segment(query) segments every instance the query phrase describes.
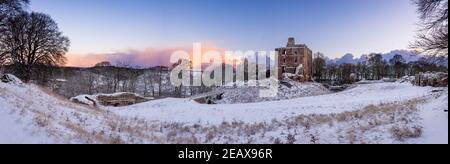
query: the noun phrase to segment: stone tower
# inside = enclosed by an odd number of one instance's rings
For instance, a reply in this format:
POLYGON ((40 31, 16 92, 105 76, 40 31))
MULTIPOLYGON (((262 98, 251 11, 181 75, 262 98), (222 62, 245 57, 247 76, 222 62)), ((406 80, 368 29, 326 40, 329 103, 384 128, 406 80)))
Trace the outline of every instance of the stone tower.
POLYGON ((291 37, 288 39, 287 47, 294 47, 295 45, 295 38, 291 37))
POLYGON ((296 44, 295 40, 296 39, 292 37, 288 39, 287 47, 277 48, 276 50, 278 54, 278 78, 281 79, 285 76, 287 76, 291 78, 302 82, 311 81, 312 79, 312 70, 313 56, 312 52, 307 45, 303 44, 296 44))

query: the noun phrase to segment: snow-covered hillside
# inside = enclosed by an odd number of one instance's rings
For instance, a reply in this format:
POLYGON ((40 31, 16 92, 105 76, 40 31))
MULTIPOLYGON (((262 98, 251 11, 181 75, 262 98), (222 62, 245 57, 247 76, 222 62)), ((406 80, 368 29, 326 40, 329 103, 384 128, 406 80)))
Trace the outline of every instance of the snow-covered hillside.
POLYGON ((17 144, 24 143, 114 143, 114 139, 121 135, 108 128, 110 123, 116 121, 116 116, 101 110, 75 104, 67 100, 52 93, 46 89, 33 85, 17 83, 0 83, 0 143, 13 143, 17 144), (108 130, 108 132, 102 131, 100 129, 108 130))
POLYGON ((172 98, 157 100, 125 107, 103 107, 99 109, 78 105, 68 101, 34 85, 22 84, 8 84, 0 82, 0 143, 270 143, 448 143, 448 114, 443 112, 448 106, 448 88, 417 87, 404 83, 386 83, 364 84, 344 92, 277 101, 242 104, 229 104, 211 105, 199 104, 190 99, 176 99, 172 98))
POLYGON ((109 110, 117 113, 120 115, 124 115, 144 117, 149 120, 155 120, 173 122, 183 122, 194 123, 199 121, 208 123, 219 124, 225 121, 231 121, 236 120, 251 123, 267 121, 274 119, 281 119, 302 114, 327 114, 358 110, 369 105, 376 105, 384 103, 392 103, 410 100, 428 95, 432 88, 427 88, 415 87, 410 84, 384 83, 378 83, 380 84, 362 85, 353 89, 342 92, 331 94, 316 96, 305 97, 294 99, 277 101, 242 104, 231 104, 209 105, 199 104, 189 99, 166 99, 158 101, 154 101, 121 108, 110 108, 109 110))
MULTIPOLYGON (((245 86, 245 82, 233 83, 237 85, 224 86, 213 89, 212 93, 223 93, 221 100, 215 100, 213 104, 233 104, 250 103, 263 102, 284 100, 303 97, 312 96, 322 95, 327 94, 332 92, 322 85, 323 84, 310 82, 304 83, 300 83, 296 81, 288 79, 284 79, 277 89, 276 96, 266 97, 260 97, 260 92, 268 89, 262 86, 257 86, 257 81, 250 81, 246 84, 250 86, 245 86)), ((268 84, 270 80, 265 79, 263 83, 268 84)))

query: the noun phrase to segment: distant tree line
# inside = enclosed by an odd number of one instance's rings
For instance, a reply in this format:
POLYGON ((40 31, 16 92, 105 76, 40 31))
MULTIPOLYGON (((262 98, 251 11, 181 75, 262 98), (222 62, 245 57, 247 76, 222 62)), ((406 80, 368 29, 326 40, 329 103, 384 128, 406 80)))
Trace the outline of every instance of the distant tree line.
POLYGON ((89 94, 89 95, 101 93, 107 94, 121 92, 127 92, 136 93, 146 97, 164 98, 165 97, 186 97, 197 94, 206 92, 211 90, 211 88, 203 87, 184 86, 178 87, 173 86, 170 81, 169 67, 163 66, 159 66, 148 68, 142 68, 124 63, 118 63, 112 64, 109 62, 101 62, 90 68, 80 68, 60 67, 56 68, 51 75, 51 80, 46 85, 54 91, 68 98, 84 94, 89 94))
POLYGON ((62 34, 58 27, 56 22, 47 14, 35 12, 29 12, 24 9, 29 4, 29 0, 0 0, 0 66, 4 66, 6 65, 10 72, 21 78, 24 82, 28 82, 31 80, 37 80, 41 82, 46 82, 48 76, 54 67, 57 67, 65 64, 66 60, 65 55, 67 52, 70 45, 69 39, 62 34))
POLYGON ((317 53, 313 61, 313 79, 319 82, 327 82, 337 84, 349 84, 363 79, 370 80, 380 80, 384 78, 398 79, 407 76, 414 76, 421 72, 433 71, 444 72, 448 72, 448 67, 429 62, 428 58, 423 58, 418 61, 410 62, 409 63, 400 55, 395 55, 391 60, 384 60, 382 54, 375 54, 377 53, 370 54, 368 60, 363 62, 359 62, 355 64, 346 63, 348 64, 327 64, 323 54, 317 53))
POLYGON ((411 0, 417 5, 420 16, 420 32, 418 33, 416 41, 411 46, 411 47, 419 50, 425 54, 431 55, 423 58, 418 61, 407 63, 401 55, 396 55, 388 61, 383 59, 382 54, 371 54, 367 61, 354 64, 327 64, 322 54, 315 55, 314 64, 314 79, 317 81, 328 82, 342 84, 351 83, 355 81, 364 79, 371 80, 379 80, 383 78, 400 78, 403 76, 413 76, 419 73, 431 71, 444 72, 448 72, 448 67, 441 64, 448 65, 448 0, 411 0))

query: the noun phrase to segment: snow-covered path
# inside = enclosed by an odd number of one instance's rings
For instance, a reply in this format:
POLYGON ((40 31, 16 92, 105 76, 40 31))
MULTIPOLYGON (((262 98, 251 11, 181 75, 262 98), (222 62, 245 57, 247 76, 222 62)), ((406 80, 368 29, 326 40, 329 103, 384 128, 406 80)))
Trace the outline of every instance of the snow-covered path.
POLYGON ((193 123, 203 122, 201 123, 219 124, 225 121, 242 121, 247 123, 262 122, 269 122, 274 119, 281 119, 301 114, 327 114, 358 110, 369 105, 377 105, 383 103, 391 103, 419 98, 430 94, 432 88, 426 87, 415 87, 410 84, 392 83, 378 83, 376 84, 367 84, 361 85, 353 89, 338 93, 287 100, 247 104, 209 105, 199 104, 188 99, 166 99, 148 102, 127 107, 117 108, 109 108, 109 110, 123 116, 127 116, 144 118, 150 121, 193 123))
POLYGON ((423 104, 418 107, 420 111, 419 113, 422 119, 423 131, 422 137, 417 139, 413 139, 408 142, 414 143, 431 144, 448 144, 448 112, 444 112, 444 110, 448 110, 448 89, 446 89, 442 95, 434 99, 431 99, 428 103, 423 104))

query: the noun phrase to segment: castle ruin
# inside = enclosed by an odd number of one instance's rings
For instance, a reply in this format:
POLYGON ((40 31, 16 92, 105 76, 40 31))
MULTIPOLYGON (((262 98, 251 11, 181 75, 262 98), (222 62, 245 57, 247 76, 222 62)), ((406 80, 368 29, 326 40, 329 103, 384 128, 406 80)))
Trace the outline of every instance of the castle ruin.
POLYGON ((288 38, 288 42, 286 47, 278 48, 276 50, 278 54, 278 75, 280 80, 286 77, 303 82, 311 81, 313 72, 312 71, 313 56, 312 52, 307 45, 303 44, 296 44, 294 38, 288 38))

